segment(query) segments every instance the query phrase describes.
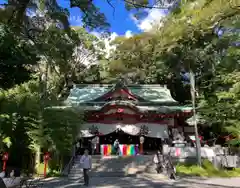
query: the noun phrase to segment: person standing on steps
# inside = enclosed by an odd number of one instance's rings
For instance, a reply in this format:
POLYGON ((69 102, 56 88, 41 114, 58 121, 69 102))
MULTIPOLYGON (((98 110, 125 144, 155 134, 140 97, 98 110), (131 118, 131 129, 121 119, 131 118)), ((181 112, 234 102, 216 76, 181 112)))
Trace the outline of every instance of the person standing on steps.
POLYGON ((115 154, 118 155, 119 155, 119 142, 117 138, 114 142, 114 146, 115 154))
POLYGON ((84 185, 87 186, 89 185, 89 171, 91 170, 92 166, 92 159, 90 155, 89 156, 89 151, 86 149, 80 160, 81 166, 82 164, 84 179, 84 185))

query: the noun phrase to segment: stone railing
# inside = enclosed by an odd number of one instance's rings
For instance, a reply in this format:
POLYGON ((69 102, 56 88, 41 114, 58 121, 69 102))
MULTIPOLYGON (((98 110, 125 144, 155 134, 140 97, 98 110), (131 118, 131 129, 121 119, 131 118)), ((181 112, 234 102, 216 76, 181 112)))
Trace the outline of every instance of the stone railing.
MULTIPOLYGON (((215 147, 201 147, 201 157, 209 160, 217 167, 240 167, 240 154, 233 155, 229 155, 229 153, 228 148, 226 148, 217 146, 215 147)), ((169 154, 173 159, 173 161, 178 162, 196 163, 196 148, 194 147, 184 147, 180 148, 176 147, 169 147, 166 145, 164 145, 163 150, 164 155, 169 154)))

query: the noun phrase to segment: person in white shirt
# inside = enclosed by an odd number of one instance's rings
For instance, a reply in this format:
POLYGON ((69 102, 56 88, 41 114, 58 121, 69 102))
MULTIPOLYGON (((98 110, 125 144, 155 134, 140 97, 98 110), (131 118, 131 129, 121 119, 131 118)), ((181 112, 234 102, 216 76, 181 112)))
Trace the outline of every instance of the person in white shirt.
POLYGON ((156 165, 156 170, 158 174, 162 171, 162 163, 163 161, 162 156, 160 150, 159 152, 158 150, 154 156, 153 160, 156 165))
POLYGON ((82 164, 84 179, 84 185, 87 186, 89 185, 89 171, 92 167, 92 159, 90 155, 89 156, 89 151, 86 149, 80 160, 81 166, 82 164))

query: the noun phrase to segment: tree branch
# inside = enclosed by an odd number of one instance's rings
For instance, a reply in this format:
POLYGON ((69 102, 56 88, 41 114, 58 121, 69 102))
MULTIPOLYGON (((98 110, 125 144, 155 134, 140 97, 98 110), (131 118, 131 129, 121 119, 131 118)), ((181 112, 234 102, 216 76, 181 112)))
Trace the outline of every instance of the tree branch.
POLYGON ((107 3, 112 7, 113 11, 113 18, 115 14, 115 7, 111 4, 110 0, 107 0, 107 3))

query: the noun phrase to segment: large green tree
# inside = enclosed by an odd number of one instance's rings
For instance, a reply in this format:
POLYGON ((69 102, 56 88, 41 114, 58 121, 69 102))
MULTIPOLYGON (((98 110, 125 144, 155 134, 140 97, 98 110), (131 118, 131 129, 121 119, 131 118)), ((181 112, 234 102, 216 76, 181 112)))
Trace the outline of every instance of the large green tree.
POLYGON ((118 38, 115 43, 117 46, 116 52, 112 54, 112 61, 110 61, 110 72, 126 75, 130 71, 136 73, 141 71, 146 84, 152 79, 160 84, 167 83, 175 99, 181 102, 185 102, 190 99, 190 92, 189 82, 183 82, 182 73, 189 73, 190 70, 194 72, 197 85, 197 92, 199 96, 199 111, 215 128, 221 132, 231 131, 236 136, 238 133, 239 122, 236 114, 239 110, 238 97, 239 80, 235 79, 239 73, 239 50, 238 43, 239 39, 239 32, 232 32, 239 27, 239 10, 237 6, 228 1, 222 1, 212 0, 208 1, 201 0, 197 1, 187 1, 172 9, 172 11, 162 22, 162 26, 158 28, 154 28, 150 33, 144 33, 129 39, 118 38), (229 30, 222 35, 219 35, 223 30, 229 30), (232 110, 229 110, 230 106, 232 110))

